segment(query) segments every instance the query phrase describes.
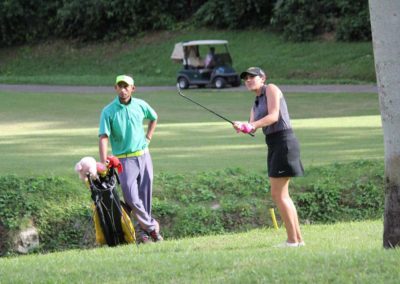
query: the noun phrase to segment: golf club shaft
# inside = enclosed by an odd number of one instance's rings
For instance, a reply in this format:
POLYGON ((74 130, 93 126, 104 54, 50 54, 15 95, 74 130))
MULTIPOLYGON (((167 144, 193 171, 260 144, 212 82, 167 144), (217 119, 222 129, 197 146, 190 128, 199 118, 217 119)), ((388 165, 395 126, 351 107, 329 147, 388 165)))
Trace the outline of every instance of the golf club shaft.
MULTIPOLYGON (((177 84, 177 88, 179 95, 195 104, 203 108, 217 116, 233 125, 234 124, 233 121, 232 121, 221 115, 206 107, 197 102, 186 96, 182 94, 181 90, 180 89, 179 84, 177 84)), ((254 137, 254 134, 250 133, 247 133, 251 136, 254 137)))
POLYGON ((230 120, 226 118, 221 115, 220 115, 212 110, 207 108, 207 107, 204 106, 189 98, 182 94, 180 94, 181 96, 195 104, 203 108, 217 116, 230 123, 232 124, 234 123, 230 120))

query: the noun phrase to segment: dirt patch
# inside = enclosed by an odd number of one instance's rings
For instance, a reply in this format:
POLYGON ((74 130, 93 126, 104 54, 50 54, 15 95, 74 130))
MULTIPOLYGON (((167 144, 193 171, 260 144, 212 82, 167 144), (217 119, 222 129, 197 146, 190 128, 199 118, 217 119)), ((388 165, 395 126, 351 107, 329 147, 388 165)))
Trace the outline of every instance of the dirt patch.
POLYGON ((6 229, 2 223, 0 223, 0 256, 1 256, 5 255, 8 249, 8 243, 7 245, 8 235, 6 229))

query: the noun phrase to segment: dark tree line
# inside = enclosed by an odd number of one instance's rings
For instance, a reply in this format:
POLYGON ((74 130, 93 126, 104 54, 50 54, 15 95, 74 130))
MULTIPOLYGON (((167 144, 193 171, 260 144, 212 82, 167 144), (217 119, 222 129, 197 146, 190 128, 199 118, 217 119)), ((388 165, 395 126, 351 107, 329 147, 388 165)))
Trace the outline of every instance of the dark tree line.
POLYGON ((7 46, 44 40, 51 38, 66 38, 84 41, 103 40, 111 40, 122 36, 133 36, 146 31, 177 29, 182 26, 205 27, 224 29, 238 29, 257 28, 275 30, 290 40, 300 41, 311 40, 325 33, 334 33, 337 40, 351 41, 360 40, 370 40, 371 36, 368 7, 368 0, 231 0, 79 0, 1 0, 0 5, 0 46, 7 46))

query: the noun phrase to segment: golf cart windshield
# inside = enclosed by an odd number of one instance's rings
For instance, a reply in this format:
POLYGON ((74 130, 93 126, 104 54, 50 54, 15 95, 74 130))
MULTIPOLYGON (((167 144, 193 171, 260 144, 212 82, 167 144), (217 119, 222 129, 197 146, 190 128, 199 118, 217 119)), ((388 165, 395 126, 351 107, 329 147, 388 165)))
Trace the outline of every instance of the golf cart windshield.
POLYGON ((175 44, 174 50, 171 55, 171 59, 175 62, 183 64, 187 68, 206 68, 206 58, 212 49, 213 54, 214 66, 232 66, 232 60, 227 47, 229 41, 223 40, 195 40, 197 41, 180 42, 175 44))

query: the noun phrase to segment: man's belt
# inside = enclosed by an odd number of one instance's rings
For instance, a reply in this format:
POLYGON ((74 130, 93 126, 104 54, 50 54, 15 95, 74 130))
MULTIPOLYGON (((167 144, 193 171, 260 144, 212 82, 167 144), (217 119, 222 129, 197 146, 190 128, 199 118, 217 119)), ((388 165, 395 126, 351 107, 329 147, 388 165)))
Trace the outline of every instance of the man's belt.
POLYGON ((148 148, 145 149, 141 150, 139 150, 134 152, 128 153, 117 155, 116 156, 117 158, 121 158, 138 157, 143 155, 143 154, 148 152, 148 148))

